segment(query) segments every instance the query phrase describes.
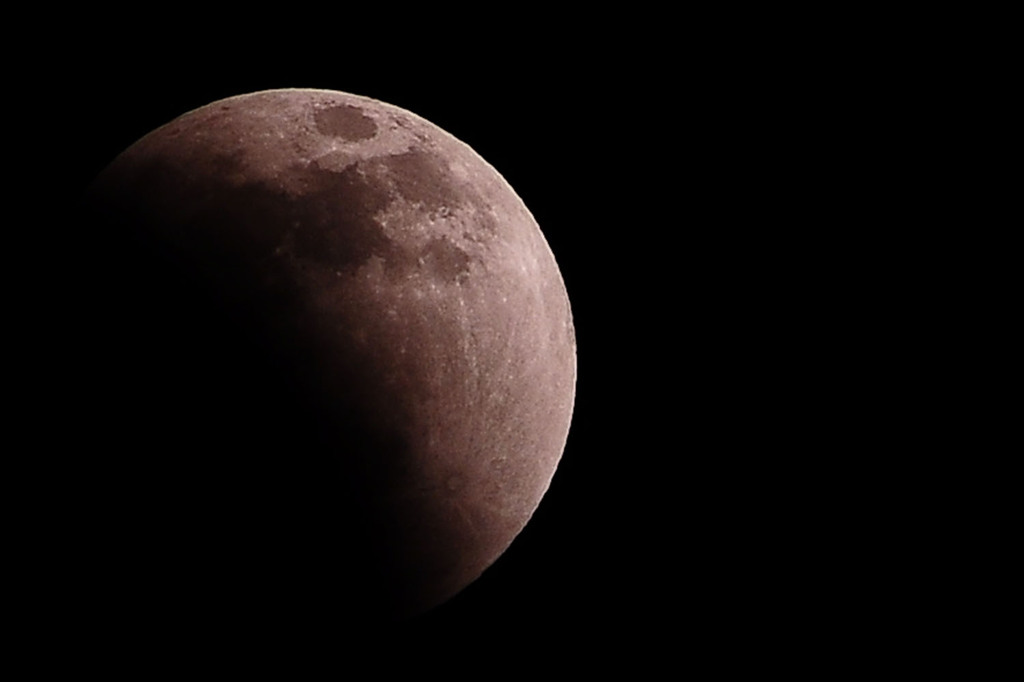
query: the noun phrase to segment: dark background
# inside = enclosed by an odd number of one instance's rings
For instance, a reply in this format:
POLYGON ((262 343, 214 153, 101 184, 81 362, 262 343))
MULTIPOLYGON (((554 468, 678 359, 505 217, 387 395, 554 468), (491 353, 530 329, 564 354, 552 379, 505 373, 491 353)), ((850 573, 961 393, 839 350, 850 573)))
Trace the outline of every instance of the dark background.
POLYGON ((91 105, 78 122, 90 133, 74 143, 82 182, 140 136, 183 112, 223 97, 275 87, 318 87, 365 95, 412 110, 468 143, 508 180, 536 217, 560 265, 573 308, 579 351, 579 374, 574 419, 564 456, 551 488, 530 524, 499 562, 451 602, 399 628, 402 632, 467 637, 564 637, 569 631, 606 641, 636 638, 638 629, 677 638, 684 597, 682 579, 710 557, 694 557, 694 546, 707 547, 708 513, 697 510, 692 499, 697 488, 686 430, 694 414, 680 385, 694 329, 687 321, 697 303, 687 293, 687 266, 684 169, 677 164, 686 142, 678 129, 678 106, 642 89, 639 83, 601 77, 604 70, 589 60, 524 62, 507 46, 476 45, 473 58, 432 54, 408 64, 338 65, 295 63, 259 55, 241 67, 224 55, 210 63, 171 59, 141 80, 136 75, 132 50, 113 50, 78 83, 91 105))
MULTIPOLYGON (((369 96, 413 111, 469 144, 507 179, 535 216, 559 263, 573 309, 578 345, 577 405, 562 463, 534 518, 502 558, 452 601, 399 628, 324 645, 352 655, 362 641, 434 642, 441 661, 454 642, 469 643, 478 651, 527 658, 588 656, 589 665, 697 659, 739 666, 842 648, 863 637, 881 583, 892 585, 891 566, 863 550, 890 483, 858 498, 858 483, 881 472, 878 421, 896 418, 865 403, 877 338, 856 324, 856 297, 872 280, 844 277, 864 232, 865 194, 874 191, 858 172, 872 145, 873 108, 855 94, 859 83, 846 54, 828 52, 829 32, 795 46, 759 33, 756 18, 708 24, 697 18, 666 27, 667 17, 589 20, 562 24, 493 22, 472 35, 454 30, 366 31, 334 15, 322 18, 320 31, 279 27, 232 31, 188 22, 91 34, 43 45, 61 56, 60 75, 34 90, 38 109, 27 118, 46 133, 26 184, 73 198, 122 148, 178 115, 223 97, 278 87, 316 87, 369 96)), ((48 253, 58 253, 46 286, 88 288, 94 244, 75 228, 71 201, 46 206, 48 253)), ((61 350, 80 334, 101 338, 80 298, 49 297, 46 353, 88 363, 61 350)), ((94 451, 102 445, 76 442, 77 428, 99 416, 66 398, 46 410, 58 424, 42 438, 61 452, 94 451)), ((59 581, 75 560, 57 550, 63 564, 48 563, 48 580, 59 581)), ((49 506, 57 523, 89 498, 78 492, 72 504, 49 506)), ((889 530, 879 541, 896 552, 902 540, 889 530)), ((55 390, 76 373, 70 367, 54 378, 55 390)), ((19 201, 41 203, 30 190, 19 201)))

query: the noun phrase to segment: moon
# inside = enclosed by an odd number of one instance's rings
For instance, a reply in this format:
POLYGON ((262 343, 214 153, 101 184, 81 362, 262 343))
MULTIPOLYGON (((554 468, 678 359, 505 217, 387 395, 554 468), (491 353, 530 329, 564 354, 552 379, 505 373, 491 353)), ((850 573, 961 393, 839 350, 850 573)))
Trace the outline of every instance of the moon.
POLYGON ((110 407, 110 448, 101 464, 117 477, 107 488, 108 548, 135 568, 125 572, 137 612, 246 626, 343 620, 392 622, 423 613, 463 590, 502 554, 529 520, 549 486, 567 441, 575 396, 576 344, 568 294, 553 255, 532 214, 500 174, 467 145, 411 112, 366 97, 326 90, 286 89, 230 97, 187 113, 141 138, 102 171, 85 195, 83 224, 108 253, 97 275, 106 283, 100 307, 108 392, 119 397, 110 407))

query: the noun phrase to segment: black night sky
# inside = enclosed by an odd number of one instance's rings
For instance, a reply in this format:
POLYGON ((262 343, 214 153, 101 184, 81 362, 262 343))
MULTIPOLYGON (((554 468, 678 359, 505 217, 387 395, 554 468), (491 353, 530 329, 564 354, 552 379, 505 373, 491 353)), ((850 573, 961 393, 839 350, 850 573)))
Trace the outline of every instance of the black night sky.
MULTIPOLYGON (((504 176, 533 213, 556 257, 572 303, 578 348, 578 380, 574 418, 561 464, 533 520, 496 564, 450 602, 394 630, 333 635, 327 622, 322 648, 346 656, 367 641, 467 643, 498 656, 506 644, 534 661, 545 651, 565 661, 577 655, 614 662, 721 660, 726 667, 836 644, 837 632, 856 631, 882 567, 862 552, 856 524, 876 521, 870 508, 845 505, 852 484, 874 461, 857 457, 871 443, 848 410, 859 388, 835 393, 869 365, 863 357, 843 355, 846 330, 829 316, 837 301, 826 281, 834 264, 833 239, 809 228, 823 219, 837 190, 827 181, 821 146, 840 152, 824 123, 791 117, 792 102, 808 103, 813 73, 795 77, 790 60, 769 65, 757 54, 720 50, 715 41, 648 33, 646 21, 618 26, 607 17, 600 23, 460 38, 439 34, 428 40, 320 37, 307 41, 266 32, 224 41, 219 29, 124 33, 112 30, 77 39, 49 93, 44 125, 59 132, 37 177, 59 167, 61 192, 71 198, 120 151, 152 129, 191 109, 228 96, 281 87, 318 87, 368 96, 410 110, 465 141, 504 176)), ((62 219, 62 276, 89 290, 91 241, 62 219)), ((64 402, 49 413, 72 425, 46 438, 69 444, 77 427, 96 438, 98 415, 64 402)), ((101 344, 105 330, 93 328, 83 297, 72 297, 64 344, 83 334, 101 344)), ((89 515, 92 498, 78 488, 70 503, 48 507, 60 539, 64 514, 89 515)), ((47 580, 57 583, 76 560, 57 543, 47 580)), ((58 377, 73 384, 80 353, 58 377)), ((81 397, 103 387, 74 387, 69 394, 81 397)), ((75 613, 69 621, 86 626, 90 618, 75 613)), ((70 201, 53 215, 73 215, 70 201)), ((152 656, 172 656, 160 644, 152 656)))

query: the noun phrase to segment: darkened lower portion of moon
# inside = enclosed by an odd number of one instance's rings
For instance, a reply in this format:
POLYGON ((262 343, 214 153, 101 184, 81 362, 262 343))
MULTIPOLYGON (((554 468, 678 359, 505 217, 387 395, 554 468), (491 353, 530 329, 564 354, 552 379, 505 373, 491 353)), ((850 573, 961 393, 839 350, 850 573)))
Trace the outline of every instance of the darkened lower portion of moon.
POLYGON ((111 438, 100 467, 109 468, 111 482, 96 506, 107 510, 96 534, 97 560, 116 555, 141 610, 227 619, 236 624, 399 618, 424 611, 457 593, 499 556, 524 526, 549 485, 566 440, 575 386, 575 342, 566 292, 550 250, 527 209, 499 175, 464 144, 408 112, 360 97, 325 91, 285 89, 233 98, 193 111, 146 136, 116 159, 90 188, 84 225, 109 252, 98 278, 107 284, 96 306, 106 349, 95 360, 106 364, 111 438))

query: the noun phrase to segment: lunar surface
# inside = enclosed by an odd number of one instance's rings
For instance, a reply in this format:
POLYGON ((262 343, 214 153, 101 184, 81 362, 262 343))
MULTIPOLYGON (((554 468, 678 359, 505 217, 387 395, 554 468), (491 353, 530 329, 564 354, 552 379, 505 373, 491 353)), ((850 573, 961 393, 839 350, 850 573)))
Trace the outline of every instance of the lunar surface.
POLYGON ((112 454, 100 463, 112 471, 110 531, 137 612, 248 626, 333 620, 409 618, 444 602, 479 576, 506 549, 534 513, 552 478, 566 442, 574 401, 577 351, 569 302, 556 262, 534 218, 502 177, 467 145, 410 112, 360 96, 321 90, 275 90, 228 98, 188 113, 145 136, 115 159, 87 192, 84 224, 110 252, 104 267, 106 328, 90 331, 104 338, 109 394, 121 396, 109 410, 112 454))

